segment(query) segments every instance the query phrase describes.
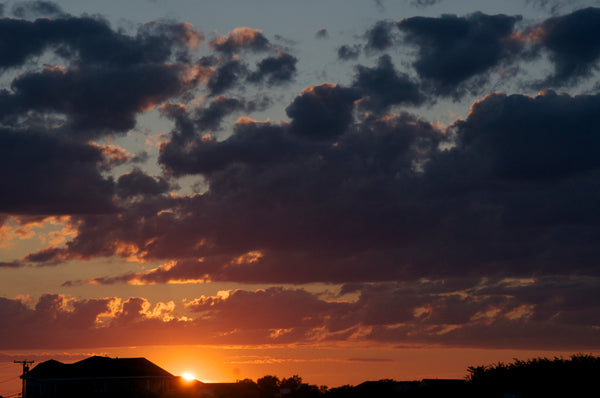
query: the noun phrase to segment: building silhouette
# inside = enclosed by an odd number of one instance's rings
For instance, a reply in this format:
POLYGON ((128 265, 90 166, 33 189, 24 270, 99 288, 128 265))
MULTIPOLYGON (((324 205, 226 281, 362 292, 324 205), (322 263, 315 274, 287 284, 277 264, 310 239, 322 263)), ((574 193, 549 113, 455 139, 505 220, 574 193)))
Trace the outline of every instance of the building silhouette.
POLYGON ((94 356, 68 365, 55 360, 49 360, 41 363, 21 376, 24 382, 24 398, 68 398, 141 397, 156 397, 176 389, 179 378, 170 373, 144 358, 114 358, 94 356))

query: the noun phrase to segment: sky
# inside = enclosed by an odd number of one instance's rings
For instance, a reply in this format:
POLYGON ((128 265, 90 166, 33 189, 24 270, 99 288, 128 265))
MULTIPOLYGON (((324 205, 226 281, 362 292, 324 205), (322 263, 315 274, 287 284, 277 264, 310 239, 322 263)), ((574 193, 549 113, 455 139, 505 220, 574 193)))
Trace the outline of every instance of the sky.
POLYGON ((296 374, 311 384, 335 386, 379 379, 462 378, 468 366, 544 356, 600 353, 600 87, 600 1, 303 0, 133 1, 6 1, 0 5, 0 396, 19 391, 17 360, 73 362, 91 355, 143 356, 175 374, 192 373, 202 381, 232 381, 272 374, 283 378, 296 374))

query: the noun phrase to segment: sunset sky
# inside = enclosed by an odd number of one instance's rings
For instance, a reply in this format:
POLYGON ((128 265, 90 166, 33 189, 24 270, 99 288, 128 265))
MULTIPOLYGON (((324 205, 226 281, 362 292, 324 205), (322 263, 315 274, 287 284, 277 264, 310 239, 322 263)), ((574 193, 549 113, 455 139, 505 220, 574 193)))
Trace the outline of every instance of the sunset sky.
POLYGON ((500 0, 167 0, 71 1, 0 2, 0 396, 19 391, 17 359, 76 361, 91 355, 143 356, 175 374, 193 373, 202 381, 232 381, 271 374, 286 377, 297 374, 311 384, 334 386, 372 380, 464 377, 468 366, 545 356, 600 352, 600 1, 500 0))

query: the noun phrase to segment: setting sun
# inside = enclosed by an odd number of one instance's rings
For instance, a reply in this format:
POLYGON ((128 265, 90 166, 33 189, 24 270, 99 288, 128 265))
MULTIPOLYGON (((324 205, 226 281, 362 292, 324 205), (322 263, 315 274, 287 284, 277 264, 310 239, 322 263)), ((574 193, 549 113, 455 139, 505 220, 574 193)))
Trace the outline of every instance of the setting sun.
POLYGON ((189 373, 185 373, 180 376, 187 381, 191 381, 196 380, 196 377, 193 375, 189 373))

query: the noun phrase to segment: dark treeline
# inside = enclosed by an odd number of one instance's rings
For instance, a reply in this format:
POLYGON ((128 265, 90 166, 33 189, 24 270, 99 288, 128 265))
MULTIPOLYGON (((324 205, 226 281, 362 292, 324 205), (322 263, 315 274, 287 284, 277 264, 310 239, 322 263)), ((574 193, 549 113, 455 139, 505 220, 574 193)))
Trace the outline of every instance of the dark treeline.
POLYGON ((372 398, 388 398, 396 397, 403 398, 454 397, 493 398, 582 397, 589 396, 592 391, 597 392, 597 379, 600 374, 600 358, 591 355, 577 354, 568 359, 558 358, 538 358, 526 360, 515 359, 512 363, 500 363, 484 366, 472 366, 467 369, 468 374, 463 380, 429 379, 418 381, 399 381, 388 379, 367 382, 354 386, 348 385, 332 388, 303 383, 302 378, 296 375, 281 379, 271 375, 265 376, 255 381, 246 379, 236 382, 246 386, 261 398, 372 398))
POLYGON ((490 366, 468 367, 468 383, 476 392, 503 392, 505 397, 513 396, 530 397, 578 397, 593 396, 598 393, 598 376, 600 376, 600 357, 579 354, 573 356, 569 359, 557 358, 552 359, 542 358, 531 359, 526 361, 516 360, 509 364, 500 363, 490 366))

